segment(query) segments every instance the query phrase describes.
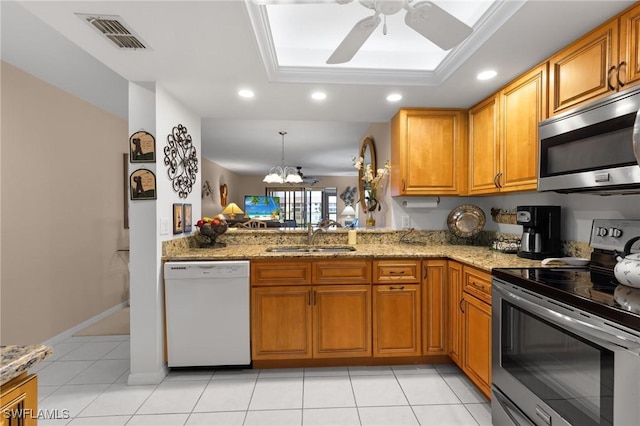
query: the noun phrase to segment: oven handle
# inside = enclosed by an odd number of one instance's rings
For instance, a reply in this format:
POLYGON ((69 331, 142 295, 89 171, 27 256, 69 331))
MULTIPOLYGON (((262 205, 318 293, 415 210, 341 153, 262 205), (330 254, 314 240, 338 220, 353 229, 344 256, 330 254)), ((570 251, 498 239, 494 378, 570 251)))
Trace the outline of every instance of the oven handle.
POLYGON ((576 333, 586 335, 596 343, 606 347, 611 344, 631 350, 635 350, 640 349, 640 339, 630 335, 623 336, 619 333, 615 334, 606 331, 596 325, 573 318, 548 308, 541 306, 530 301, 509 291, 502 285, 494 281, 493 287, 502 297, 523 308, 535 314, 556 324, 563 326, 576 333))

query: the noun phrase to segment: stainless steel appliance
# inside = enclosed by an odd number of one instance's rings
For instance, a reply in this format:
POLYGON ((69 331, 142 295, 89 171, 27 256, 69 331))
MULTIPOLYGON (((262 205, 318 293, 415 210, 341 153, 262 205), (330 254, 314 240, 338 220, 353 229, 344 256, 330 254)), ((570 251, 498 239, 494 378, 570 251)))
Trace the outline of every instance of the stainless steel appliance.
POLYGON ((610 96, 584 107, 550 118, 539 123, 539 135, 540 143, 538 191, 575 192, 589 192, 603 195, 612 194, 640 194, 640 159, 635 156, 640 154, 640 134, 634 135, 634 123, 636 133, 640 132, 640 120, 637 115, 640 110, 640 88, 636 87, 610 96), (634 155, 634 143, 636 151, 634 155))
POLYGON ((615 253, 623 248, 627 240, 640 232, 640 221, 622 220, 593 220, 590 244, 593 250, 588 268, 529 268, 497 269, 493 271, 492 304, 492 420, 494 425, 637 425, 640 419, 640 290, 622 286, 614 278, 615 253))
POLYGON ((517 206, 516 213, 516 220, 518 224, 523 226, 520 249, 516 252, 519 257, 534 259, 543 259, 549 257, 555 257, 559 256, 561 251, 560 224, 561 218, 560 216, 561 206, 517 206))

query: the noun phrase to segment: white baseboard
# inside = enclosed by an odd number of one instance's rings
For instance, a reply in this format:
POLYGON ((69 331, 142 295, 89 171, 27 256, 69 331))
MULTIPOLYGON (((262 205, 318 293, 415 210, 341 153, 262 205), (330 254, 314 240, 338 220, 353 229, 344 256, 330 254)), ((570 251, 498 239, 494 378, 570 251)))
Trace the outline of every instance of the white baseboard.
POLYGON ((152 385, 161 383, 167 375, 169 370, 165 363, 158 371, 149 373, 133 373, 129 374, 127 384, 130 385, 152 385))
POLYGON ((55 345, 63 341, 72 336, 77 332, 95 323, 119 310, 129 306, 129 301, 127 300, 75 326, 43 342, 44 345, 51 346, 55 345))

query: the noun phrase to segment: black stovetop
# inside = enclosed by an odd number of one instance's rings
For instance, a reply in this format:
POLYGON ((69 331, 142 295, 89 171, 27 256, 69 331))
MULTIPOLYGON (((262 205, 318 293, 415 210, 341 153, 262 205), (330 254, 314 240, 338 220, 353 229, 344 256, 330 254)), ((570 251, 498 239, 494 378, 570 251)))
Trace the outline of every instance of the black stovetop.
POLYGON ((493 276, 509 283, 528 289, 533 292, 565 303, 618 324, 624 325, 640 332, 640 303, 619 303, 621 291, 623 289, 625 293, 634 292, 628 300, 640 300, 640 290, 622 286, 616 281, 612 274, 596 272, 587 268, 502 268, 493 270, 493 276))

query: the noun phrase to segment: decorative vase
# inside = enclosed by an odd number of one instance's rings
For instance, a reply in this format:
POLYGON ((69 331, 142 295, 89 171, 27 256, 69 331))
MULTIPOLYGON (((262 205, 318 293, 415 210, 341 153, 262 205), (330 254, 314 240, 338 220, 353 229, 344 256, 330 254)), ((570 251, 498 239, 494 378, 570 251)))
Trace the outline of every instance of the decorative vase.
POLYGON ((366 228, 374 228, 376 223, 375 216, 374 218, 373 211, 369 211, 365 222, 366 226, 366 228))

